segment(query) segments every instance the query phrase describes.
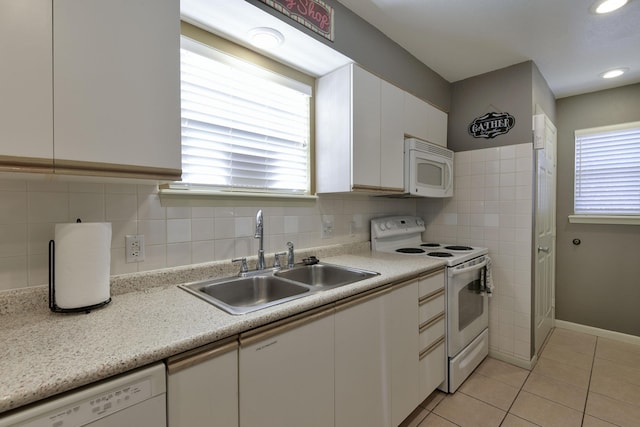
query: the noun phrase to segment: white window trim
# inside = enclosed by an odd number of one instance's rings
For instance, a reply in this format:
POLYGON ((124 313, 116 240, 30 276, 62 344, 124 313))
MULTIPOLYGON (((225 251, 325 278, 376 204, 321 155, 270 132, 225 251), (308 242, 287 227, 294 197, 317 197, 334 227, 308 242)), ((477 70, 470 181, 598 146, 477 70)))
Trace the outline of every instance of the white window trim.
MULTIPOLYGON (((307 206, 311 203, 315 203, 318 197, 315 195, 314 158, 313 150, 315 145, 314 131, 315 127, 312 102, 311 132, 309 168, 310 178, 310 186, 309 193, 280 193, 241 191, 230 191, 222 189, 200 189, 178 182, 159 184, 159 195, 163 206, 185 206, 244 205, 248 203, 252 206, 258 201, 267 205, 273 204, 279 206, 307 206)), ((227 52, 231 55, 248 62, 256 62, 266 69, 274 73, 281 74, 283 81, 287 81, 291 84, 309 85, 313 88, 315 78, 269 58, 183 21, 181 25, 181 35, 198 43, 206 45, 227 52)))
MULTIPOLYGON (((568 216, 569 223, 576 224, 590 224, 613 225, 640 225, 640 215, 608 215, 586 214, 577 214, 575 213, 568 216)), ((574 136, 576 137, 581 135, 622 130, 633 128, 640 128, 640 121, 598 127, 576 130, 575 129, 574 136)), ((574 204, 575 202, 575 194, 574 196, 574 204)))

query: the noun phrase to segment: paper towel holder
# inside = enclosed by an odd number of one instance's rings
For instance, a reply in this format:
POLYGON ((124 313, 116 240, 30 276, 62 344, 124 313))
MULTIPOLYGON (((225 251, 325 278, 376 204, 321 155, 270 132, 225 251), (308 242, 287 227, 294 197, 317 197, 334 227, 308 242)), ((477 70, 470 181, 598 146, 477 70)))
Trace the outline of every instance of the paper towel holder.
MULTIPOLYGON (((104 306, 111 302, 111 298, 97 304, 87 306, 70 308, 61 308, 56 304, 55 295, 55 241, 50 239, 49 244, 49 307, 52 312, 61 313, 71 313, 84 312, 88 314, 91 310, 99 308, 104 306)), ((80 220, 76 221, 80 223, 80 220)))

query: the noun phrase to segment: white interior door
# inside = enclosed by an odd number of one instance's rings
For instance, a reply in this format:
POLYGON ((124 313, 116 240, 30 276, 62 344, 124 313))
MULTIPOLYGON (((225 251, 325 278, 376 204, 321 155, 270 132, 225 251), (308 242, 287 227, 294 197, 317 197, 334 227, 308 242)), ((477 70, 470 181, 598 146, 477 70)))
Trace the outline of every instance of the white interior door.
POLYGON ((556 220, 555 214, 556 204, 556 152, 557 132, 555 127, 546 115, 541 114, 534 116, 534 148, 536 152, 536 194, 535 223, 535 255, 534 326, 535 354, 538 354, 554 323, 555 266, 555 254, 556 220))

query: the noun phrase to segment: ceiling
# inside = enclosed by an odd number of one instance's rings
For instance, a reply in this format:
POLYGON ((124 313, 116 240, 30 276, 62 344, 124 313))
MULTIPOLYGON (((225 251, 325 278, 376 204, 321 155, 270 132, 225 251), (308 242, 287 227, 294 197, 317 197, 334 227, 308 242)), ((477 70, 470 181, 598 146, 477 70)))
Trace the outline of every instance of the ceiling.
POLYGON ((557 98, 640 82, 640 0, 631 0, 625 7, 607 15, 597 15, 589 11, 596 0, 348 0, 338 1, 373 25, 447 80, 453 82, 533 59, 557 98), (618 67, 630 68, 627 73, 616 79, 601 79, 600 73, 618 67))

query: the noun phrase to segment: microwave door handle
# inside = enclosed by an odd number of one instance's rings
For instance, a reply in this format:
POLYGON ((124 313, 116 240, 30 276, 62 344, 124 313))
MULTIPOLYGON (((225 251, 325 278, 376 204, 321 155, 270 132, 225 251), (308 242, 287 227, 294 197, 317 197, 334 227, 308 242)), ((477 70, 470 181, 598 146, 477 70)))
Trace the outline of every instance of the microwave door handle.
POLYGON ((478 264, 468 267, 460 269, 449 269, 451 277, 471 271, 477 270, 485 267, 487 263, 486 260, 478 264))

